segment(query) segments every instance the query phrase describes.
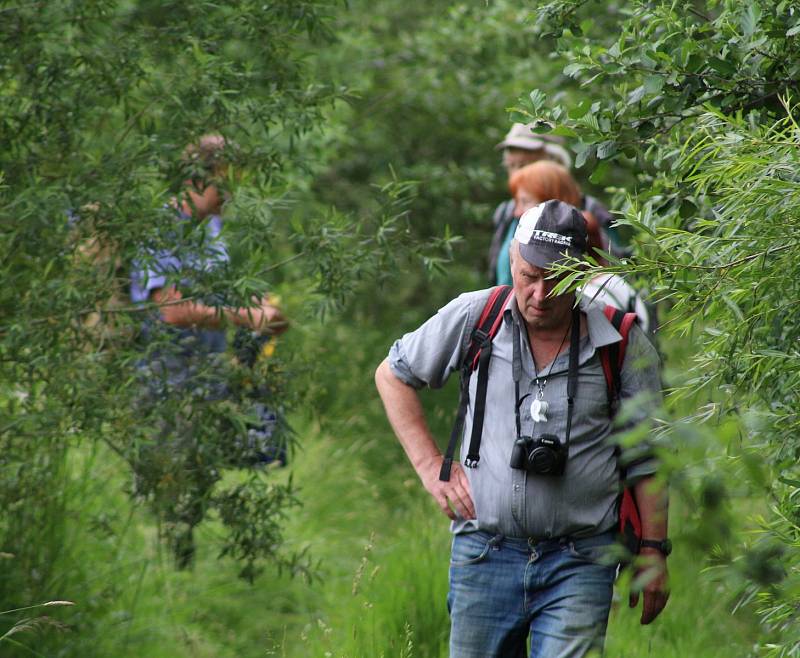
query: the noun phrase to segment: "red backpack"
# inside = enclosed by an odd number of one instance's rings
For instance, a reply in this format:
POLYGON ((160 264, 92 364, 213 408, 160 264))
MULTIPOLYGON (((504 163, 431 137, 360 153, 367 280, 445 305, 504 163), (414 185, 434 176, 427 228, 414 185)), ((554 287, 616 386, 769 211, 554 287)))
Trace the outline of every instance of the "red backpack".
MULTIPOLYGON (((471 336, 469 345, 461 366, 459 407, 440 473, 440 480, 448 482, 457 443, 462 433, 469 394, 469 382, 472 372, 478 369, 478 380, 471 437, 465 466, 476 467, 480 459, 479 452, 484 416, 489 364, 492 350, 492 342, 500 327, 503 311, 512 292, 512 286, 496 286, 490 294, 471 336)), ((625 355, 630 330, 637 318, 636 313, 627 313, 607 305, 604 314, 623 338, 620 342, 601 347, 598 351, 606 380, 609 397, 609 412, 612 418, 618 410, 621 390, 621 370, 625 355)), ((619 501, 619 530, 623 544, 632 553, 638 553, 642 532, 640 516, 630 487, 623 486, 619 501)), ((625 469, 620 469, 621 482, 625 481, 625 469)))

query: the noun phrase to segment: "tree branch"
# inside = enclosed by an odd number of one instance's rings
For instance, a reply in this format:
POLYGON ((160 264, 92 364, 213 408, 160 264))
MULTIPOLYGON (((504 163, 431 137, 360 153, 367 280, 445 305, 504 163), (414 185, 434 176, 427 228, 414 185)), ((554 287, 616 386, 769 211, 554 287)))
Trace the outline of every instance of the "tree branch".
MULTIPOLYGON (((114 307, 83 309, 72 314, 74 317, 79 318, 95 313, 102 315, 106 315, 134 313, 140 313, 172 306, 199 299, 200 295, 190 295, 177 300, 168 301, 158 304, 151 303, 114 307)), ((294 255, 259 271, 258 274, 265 274, 284 266, 306 255, 306 251, 301 251, 294 255)), ((51 322, 56 319, 56 316, 49 316, 32 320, 27 324, 35 326, 46 323, 51 322)), ((266 327, 271 326, 267 323, 266 327)))

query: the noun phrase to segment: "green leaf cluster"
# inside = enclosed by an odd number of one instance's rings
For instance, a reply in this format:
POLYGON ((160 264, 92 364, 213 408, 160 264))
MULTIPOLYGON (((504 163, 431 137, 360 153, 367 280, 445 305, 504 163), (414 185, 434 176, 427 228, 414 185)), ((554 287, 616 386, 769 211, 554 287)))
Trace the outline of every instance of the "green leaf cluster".
MULTIPOLYGON (((672 398, 707 402, 698 413, 671 427, 673 442, 684 451, 684 460, 697 458, 697 450, 688 450, 686 424, 709 426, 728 447, 728 459, 696 464, 696 488, 717 469, 740 474, 739 495, 766 495, 774 507, 774 515, 764 518, 760 540, 727 539, 711 553, 728 565, 731 583, 742 583, 743 599, 757 607, 774 636, 764 655, 794 655, 800 648, 800 631, 795 610, 800 557, 796 542, 800 413, 797 322, 800 202, 800 136, 796 95, 800 73, 797 6, 789 2, 663 2, 656 0, 612 3, 576 2, 539 3, 538 29, 557 38, 565 74, 580 83, 586 98, 577 105, 537 97, 519 110, 545 128, 577 139, 577 164, 601 181, 613 165, 628 168, 636 177, 635 187, 617 196, 623 207, 620 222, 635 233, 635 257, 613 263, 608 269, 645 284, 662 309, 662 330, 692 341, 691 369, 674 376, 672 398), (727 434, 732 419, 742 428, 735 439, 727 434)), ((687 480, 686 462, 675 459, 676 481, 687 480)))
MULTIPOLYGON (((302 340, 283 342, 275 357, 249 368, 233 359, 199 365, 200 381, 224 380, 231 394, 222 401, 199 389, 143 403, 141 327, 156 309, 131 303, 127 296, 130 271, 147 253, 175 242, 175 215, 164 207, 182 192, 186 179, 216 184, 229 198, 224 211, 230 266, 203 273, 182 289, 186 297, 219 306, 247 306, 267 292, 278 294, 298 333, 323 311, 339 310, 365 282, 383 277, 395 260, 417 253, 432 270, 441 265, 456 238, 449 235, 422 244, 407 229, 407 206, 416 186, 394 178, 372 193, 372 214, 359 216, 332 209, 326 202, 299 207, 295 190, 313 165, 313 138, 345 93, 341 82, 316 70, 311 55, 333 44, 332 21, 343 5, 327 0, 180 3, 145 0, 60 0, 44 3, 16 3, 0 8, 0 271, 0 515, 0 550, 16 557, 0 581, 0 608, 38 599, 60 582, 83 583, 88 564, 66 574, 63 546, 74 529, 70 524, 74 454, 93 454, 100 443, 129 471, 128 494, 153 511, 159 532, 178 553, 191 547, 192 529, 207 519, 218 519, 224 532, 222 553, 241 561, 243 577, 252 578, 270 561, 301 572, 310 562, 285 548, 281 532, 285 511, 294 504, 293 485, 268 470, 243 466, 242 439, 252 425, 256 399, 284 415, 305 393, 309 367, 302 357, 302 340), (227 142, 225 171, 210 171, 184 156, 185 147, 207 133, 223 134, 227 142), (165 442, 159 438, 181 427, 183 439, 165 442)), ((201 244, 204 230, 198 226, 181 237, 189 247, 201 244)), ((280 422, 276 432, 284 446, 293 443, 291 429, 280 422)), ((171 344, 168 334, 147 343, 155 351, 171 344)), ((87 625, 105 604, 85 608, 87 625)))

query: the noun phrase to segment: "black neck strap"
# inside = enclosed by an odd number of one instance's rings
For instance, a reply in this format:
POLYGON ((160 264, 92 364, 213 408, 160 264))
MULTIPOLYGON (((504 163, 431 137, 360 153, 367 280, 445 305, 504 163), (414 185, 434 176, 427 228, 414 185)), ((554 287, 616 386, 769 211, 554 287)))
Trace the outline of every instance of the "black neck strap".
POLYGON ((515 323, 512 328, 513 339, 512 340, 513 347, 512 370, 512 374, 515 387, 515 409, 516 431, 516 437, 520 439, 521 433, 520 406, 522 402, 519 396, 519 382, 521 378, 522 366, 521 367, 520 332, 520 327, 515 323))
POLYGON ((565 438, 565 445, 568 446, 571 429, 571 425, 574 406, 574 401, 577 391, 578 368, 580 344, 580 311, 577 306, 573 308, 572 321, 572 326, 570 346, 568 380, 567 387, 568 408, 565 438))
MULTIPOLYGON (((568 405, 565 438, 565 448, 569 444, 575 396, 577 392, 578 367, 580 344, 580 309, 576 307, 572 310, 568 377, 567 386, 567 401, 568 405)), ((520 408, 522 401, 519 396, 519 383, 521 379, 522 372, 520 338, 520 328, 515 326, 513 332, 513 347, 512 374, 515 385, 515 414, 517 438, 521 438, 521 427, 520 408)))

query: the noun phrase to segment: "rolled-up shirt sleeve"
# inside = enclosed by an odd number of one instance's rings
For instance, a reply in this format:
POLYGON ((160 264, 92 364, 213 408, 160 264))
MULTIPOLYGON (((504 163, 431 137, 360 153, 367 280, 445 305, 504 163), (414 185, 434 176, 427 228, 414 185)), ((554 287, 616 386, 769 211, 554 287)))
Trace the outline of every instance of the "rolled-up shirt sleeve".
POLYGON ((130 298, 135 303, 142 303, 148 301, 151 292, 156 289, 167 285, 168 278, 181 270, 182 262, 178 257, 167 253, 161 253, 146 259, 134 261, 134 268, 131 275, 130 298))
POLYGON ((462 294, 442 308, 415 331, 406 334, 395 342, 390 349, 388 357, 391 371, 403 382, 417 390, 424 387, 439 388, 444 385, 452 372, 458 369, 470 339, 471 332, 478 318, 478 314, 488 298, 489 290, 462 294))
MULTIPOLYGON (((621 373, 621 415, 624 420, 624 427, 629 428, 637 426, 652 427, 654 415, 662 403, 662 391, 659 354, 640 327, 634 325, 631 329, 621 373)), ((646 439, 624 449, 621 456, 621 463, 626 469, 626 479, 631 482, 653 474, 657 471, 659 464, 650 441, 646 439)))

